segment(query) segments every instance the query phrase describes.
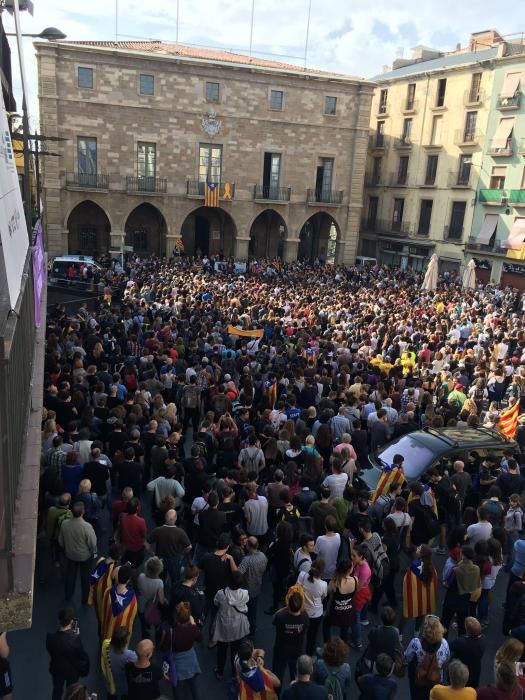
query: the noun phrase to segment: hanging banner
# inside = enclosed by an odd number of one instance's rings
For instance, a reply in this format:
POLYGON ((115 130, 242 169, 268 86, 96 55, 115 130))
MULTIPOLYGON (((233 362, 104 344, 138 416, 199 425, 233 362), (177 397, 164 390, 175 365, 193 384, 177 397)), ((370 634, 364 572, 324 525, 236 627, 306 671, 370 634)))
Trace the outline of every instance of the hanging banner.
POLYGON ((240 337, 262 338, 264 334, 263 329, 257 329, 245 330, 234 326, 230 324, 227 330, 230 335, 236 335, 240 337))
POLYGON ((41 299, 45 283, 46 269, 44 255, 42 222, 38 221, 36 229, 36 233, 35 244, 32 253, 33 276, 34 294, 34 322, 36 328, 40 328, 42 320, 41 315, 41 299))
POLYGON ((29 243, 20 188, 3 96, 0 105, 0 237, 2 246, 10 305, 13 310, 19 296, 24 267, 29 243))

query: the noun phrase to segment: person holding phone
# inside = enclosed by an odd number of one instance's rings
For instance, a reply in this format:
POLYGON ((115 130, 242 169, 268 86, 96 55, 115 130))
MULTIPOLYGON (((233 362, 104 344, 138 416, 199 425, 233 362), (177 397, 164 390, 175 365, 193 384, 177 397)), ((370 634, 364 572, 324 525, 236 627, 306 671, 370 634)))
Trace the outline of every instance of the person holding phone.
POLYGON ((59 610, 59 630, 47 635, 46 647, 50 657, 49 671, 52 677, 53 687, 52 700, 62 700, 64 689, 78 682, 79 676, 86 676, 89 671, 89 658, 83 647, 78 626, 78 622, 74 617, 74 612, 70 607, 59 610))

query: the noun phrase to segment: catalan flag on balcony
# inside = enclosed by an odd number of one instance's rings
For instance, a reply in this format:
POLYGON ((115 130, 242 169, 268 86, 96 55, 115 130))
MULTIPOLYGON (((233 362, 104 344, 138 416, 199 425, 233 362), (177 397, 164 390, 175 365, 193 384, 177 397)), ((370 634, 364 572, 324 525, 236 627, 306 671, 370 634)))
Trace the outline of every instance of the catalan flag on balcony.
POLYGON ((210 207, 219 207, 219 187, 218 183, 209 182, 207 178, 205 185, 205 194, 204 205, 210 207))
POLYGON ((514 438, 516 433, 518 421, 519 407, 519 401, 516 401, 513 406, 501 412, 498 423, 498 429, 504 436, 510 439, 514 438))

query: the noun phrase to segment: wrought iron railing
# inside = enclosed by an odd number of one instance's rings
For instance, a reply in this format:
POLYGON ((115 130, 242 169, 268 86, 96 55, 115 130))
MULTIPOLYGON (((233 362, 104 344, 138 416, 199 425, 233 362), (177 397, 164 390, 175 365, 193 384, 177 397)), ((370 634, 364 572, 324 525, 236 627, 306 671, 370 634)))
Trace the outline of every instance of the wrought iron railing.
POLYGON ((66 185, 70 185, 76 187, 84 187, 90 189, 94 189, 107 190, 109 187, 109 175, 101 173, 89 174, 76 172, 78 173, 66 173, 66 185))
POLYGON ((510 97, 506 97, 498 96, 497 101, 496 108, 500 110, 511 110, 520 108, 521 100, 521 93, 517 92, 514 96, 510 97))
POLYGON ((254 200, 262 200, 281 201, 286 202, 290 201, 291 193, 291 187, 283 187, 268 185, 254 185, 254 200))
MULTIPOLYGON (((198 180, 186 180, 186 195, 189 197, 204 197, 205 191, 205 182, 198 180)), ((235 195, 235 183, 228 181, 219 182, 219 197, 222 199, 233 199, 235 195)))
POLYGON ((126 176, 126 188, 128 192, 142 192, 165 193, 167 192, 167 178, 163 177, 149 176, 126 176))
POLYGON ((342 204, 344 191, 343 190, 321 189, 309 189, 307 191, 307 203, 333 204, 336 205, 342 204))

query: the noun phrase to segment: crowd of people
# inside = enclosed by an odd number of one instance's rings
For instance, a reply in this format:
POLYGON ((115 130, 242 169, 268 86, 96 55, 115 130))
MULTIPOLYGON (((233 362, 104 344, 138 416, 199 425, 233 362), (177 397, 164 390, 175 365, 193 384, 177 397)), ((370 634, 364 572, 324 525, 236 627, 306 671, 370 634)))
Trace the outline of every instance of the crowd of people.
POLYGON ((464 291, 456 279, 441 276, 436 292, 421 291, 421 275, 400 269, 268 264, 244 275, 215 273, 212 266, 182 257, 171 260, 133 260, 93 281, 102 295, 94 311, 83 304, 73 313, 59 305, 47 319, 40 522, 48 543, 47 576, 58 570, 65 589, 58 630, 47 637, 54 700, 90 697, 81 680, 94 663, 101 665, 109 699, 156 700, 169 683, 175 699, 198 698, 203 645, 216 650, 214 669, 218 687, 231 698, 350 699, 355 678, 363 700, 403 697, 397 686, 408 676, 411 700, 522 698, 525 631, 525 542, 522 532, 524 426, 519 423, 503 454, 469 454, 451 464, 444 459, 412 482, 403 472, 404 453, 394 455, 375 491, 365 486, 370 454, 393 439, 423 428, 499 428, 501 416, 513 406, 525 411, 525 335, 522 300, 516 290, 485 287, 464 291), (82 641, 73 607, 76 594, 82 604, 91 604, 98 623, 98 646, 82 641), (496 657, 488 687, 479 687, 487 629, 507 637, 496 657), (490 615, 491 592, 501 571, 509 577, 504 615, 490 615), (257 646, 264 614, 276 630, 272 653, 257 646))

